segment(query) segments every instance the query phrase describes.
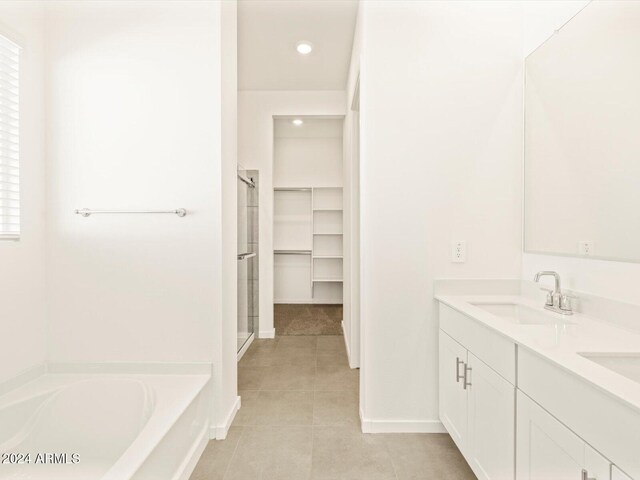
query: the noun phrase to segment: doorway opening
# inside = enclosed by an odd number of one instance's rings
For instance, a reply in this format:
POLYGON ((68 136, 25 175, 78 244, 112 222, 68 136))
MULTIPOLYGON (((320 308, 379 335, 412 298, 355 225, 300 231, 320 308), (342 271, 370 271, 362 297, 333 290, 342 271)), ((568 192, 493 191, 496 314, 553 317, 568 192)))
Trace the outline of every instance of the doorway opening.
POLYGON ((273 235, 274 255, 274 326, 278 336, 324 335, 342 335, 344 276, 343 154, 343 133, 344 119, 340 117, 299 117, 274 117, 274 138, 273 173, 274 195, 273 235))

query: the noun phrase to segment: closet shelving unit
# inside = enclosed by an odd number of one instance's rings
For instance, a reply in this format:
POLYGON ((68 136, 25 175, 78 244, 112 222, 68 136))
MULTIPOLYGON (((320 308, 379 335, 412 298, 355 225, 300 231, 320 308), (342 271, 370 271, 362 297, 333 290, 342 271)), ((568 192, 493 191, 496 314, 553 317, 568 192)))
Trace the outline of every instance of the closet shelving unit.
MULTIPOLYGON (((282 187, 274 189, 274 253, 280 261, 280 265, 285 265, 287 261, 293 267, 295 260, 281 258, 290 255, 309 255, 309 266, 308 303, 342 303, 343 263, 343 202, 342 187, 282 187)), ((299 259, 296 267, 302 268, 299 259)))

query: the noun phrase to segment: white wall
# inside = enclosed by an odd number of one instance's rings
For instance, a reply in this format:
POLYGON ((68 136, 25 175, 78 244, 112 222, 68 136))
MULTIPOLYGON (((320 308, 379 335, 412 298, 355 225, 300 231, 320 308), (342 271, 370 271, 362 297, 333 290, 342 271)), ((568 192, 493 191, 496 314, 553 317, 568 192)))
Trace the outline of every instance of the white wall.
POLYGON ((590 0, 526 0, 522 2, 523 6, 523 38, 522 42, 523 56, 525 57, 531 53, 546 40, 554 34, 554 31, 560 28, 583 8, 588 4, 590 0))
POLYGON ((49 102, 48 216, 49 220, 48 269, 50 361, 97 361, 118 359, 124 361, 209 361, 212 355, 213 321, 220 313, 220 202, 221 140, 219 8, 212 2, 161 4, 138 2, 129 4, 71 3, 49 9, 47 23, 49 102), (82 217, 72 213, 78 207, 124 209, 185 207, 190 213, 182 219, 172 215, 127 215, 82 217))
POLYGON ((274 155, 276 159, 276 164, 274 169, 275 185, 279 187, 286 186, 342 186, 342 137, 333 138, 277 138, 274 147, 274 155))
POLYGON ((349 363, 352 368, 360 367, 361 359, 360 340, 360 202, 360 118, 359 110, 359 99, 358 86, 360 70, 360 62, 362 38, 362 11, 359 7, 356 23, 350 63, 346 88, 346 113, 344 121, 343 144, 344 149, 343 174, 344 188, 343 192, 344 226, 343 248, 344 280, 343 328, 349 363))
MULTIPOLYGON (((638 304, 637 286, 640 282, 640 263, 627 263, 525 253, 523 257, 522 279, 531 280, 536 272, 542 270, 554 270, 561 274, 564 286, 573 290, 612 298, 621 301, 638 304)), ((585 6, 586 1, 560 1, 556 2, 527 2, 525 6, 525 30, 524 55, 528 54, 585 6)))
POLYGON ((363 353, 361 407, 366 431, 405 430, 438 430, 437 343, 437 319, 432 293, 435 278, 518 278, 521 256, 522 54, 522 6, 512 2, 362 2, 363 36, 360 91, 361 133, 361 233, 363 353), (464 264, 450 263, 450 241, 467 240, 469 260, 464 264))
POLYGON ((43 34, 44 18, 40 6, 27 2, 0 2, 0 33, 22 46, 20 57, 20 148, 21 227, 22 233, 20 241, 0 241, 0 331, 0 383, 44 362, 46 353, 44 241, 45 231, 44 208, 45 204, 44 105, 44 81, 43 70, 44 38, 43 34))
POLYGON ((234 2, 97 2, 49 4, 46 26, 48 91, 48 239, 47 264, 50 362, 128 361, 135 362, 214 362, 216 422, 226 424, 236 403, 235 208, 236 163, 235 118, 235 3, 234 2), (72 213, 78 207, 118 209, 157 209, 186 208, 189 214, 183 218, 172 215, 107 215, 84 218, 72 213))
POLYGON ((302 126, 296 127, 290 124, 290 119, 277 119, 275 129, 273 178, 275 187, 313 187, 334 186, 341 187, 343 183, 343 119, 310 119, 306 118, 302 126))
POLYGON ((259 337, 269 337, 274 335, 273 317, 273 186, 274 116, 311 115, 345 115, 345 95, 343 91, 240 91, 238 95, 238 162, 246 169, 258 169, 260 173, 259 210, 259 234, 260 238, 259 255, 260 280, 259 285, 259 316, 260 320, 259 337))
POLYGON ((238 215, 237 169, 238 139, 237 122, 238 118, 237 103, 238 78, 237 71, 237 1, 225 1, 220 3, 221 40, 218 44, 219 51, 217 55, 222 59, 219 75, 222 83, 219 91, 222 117, 221 132, 221 166, 222 250, 215 253, 221 256, 222 266, 222 307, 221 326, 215 325, 214 338, 215 352, 219 352, 219 356, 213 360, 218 367, 217 387, 214 391, 217 422, 216 437, 220 439, 225 437, 239 404, 237 389, 238 279, 237 253, 238 215))
POLYGON ((640 264, 569 257, 551 255, 531 254, 523 254, 522 279, 526 281, 532 281, 536 272, 544 270, 553 270, 560 274, 563 288, 567 288, 575 292, 582 292, 628 303, 639 304, 638 295, 638 286, 640 282, 640 264))

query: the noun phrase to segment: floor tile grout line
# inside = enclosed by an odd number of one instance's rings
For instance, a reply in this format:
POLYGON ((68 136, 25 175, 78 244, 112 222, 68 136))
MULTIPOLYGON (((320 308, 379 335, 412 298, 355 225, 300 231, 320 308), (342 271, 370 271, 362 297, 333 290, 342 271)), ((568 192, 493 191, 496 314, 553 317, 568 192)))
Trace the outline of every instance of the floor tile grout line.
POLYGON ((232 463, 233 459, 234 459, 241 441, 243 436, 245 433, 245 428, 243 427, 239 427, 241 428, 241 432, 232 454, 229 460, 222 476, 222 480, 224 480, 228 473, 232 463))
MULTIPOLYGON (((313 471, 315 444, 315 429, 313 425, 312 424, 311 431, 311 462, 309 476, 310 480, 313 476, 313 471)), ((314 410, 315 408, 315 391, 314 393, 314 410)))
MULTIPOLYGON (((242 426, 243 430, 229 462, 226 467, 223 478, 228 478, 230 468, 237 455, 241 440, 246 433, 247 429, 258 428, 311 428, 311 461, 309 479, 313 476, 314 453, 316 438, 316 428, 334 428, 343 429, 347 433, 360 433, 358 420, 354 423, 347 421, 343 422, 314 424, 318 405, 318 392, 349 392, 359 396, 359 387, 318 388, 318 373, 320 369, 319 360, 321 356, 330 360, 335 359, 342 356, 342 351, 326 345, 327 350, 320 350, 320 336, 308 345, 315 346, 315 350, 307 355, 313 355, 314 360, 310 366, 314 367, 312 388, 292 389, 270 389, 264 385, 262 376, 257 392, 259 398, 263 392, 276 392, 276 397, 287 392, 313 392, 311 410, 311 424, 279 424, 279 420, 272 424, 254 425, 250 423, 242 426)), ((273 367, 288 367, 297 366, 297 364, 272 365, 272 364, 265 367, 263 373, 273 367)), ((332 363, 323 366, 334 367, 341 371, 340 367, 349 367, 340 362, 332 363)), ((399 479, 395 464, 390 457, 390 459, 394 478, 399 479)), ((385 450, 391 458, 391 453, 387 442, 384 440, 385 450)), ((278 349, 274 349, 264 356, 272 357, 278 349)))
POLYGON ((396 480, 399 480, 399 478, 396 467, 395 461, 388 443, 388 438, 386 435, 382 434, 382 440, 386 451, 389 456, 389 458, 394 474, 396 480))
POLYGON ((316 391, 317 380, 318 364, 318 340, 316 340, 315 363, 314 388, 313 398, 312 415, 311 440, 311 462, 310 466, 309 479, 313 479, 313 472, 315 445, 315 430, 314 426, 315 422, 316 404, 316 400, 317 396, 316 391))

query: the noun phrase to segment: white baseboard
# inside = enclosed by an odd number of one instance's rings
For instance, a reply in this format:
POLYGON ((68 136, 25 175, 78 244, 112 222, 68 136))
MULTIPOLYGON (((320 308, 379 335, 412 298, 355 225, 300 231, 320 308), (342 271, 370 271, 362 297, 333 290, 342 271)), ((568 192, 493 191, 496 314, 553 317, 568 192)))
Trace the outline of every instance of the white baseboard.
POLYGON ((448 433, 441 422, 436 420, 429 421, 419 420, 414 421, 406 420, 373 420, 364 418, 362 410, 360 410, 360 414, 361 426, 363 433, 448 433))
POLYGON ((262 339, 271 339, 275 338, 275 328, 273 328, 269 330, 261 330, 259 333, 259 338, 262 339))
POLYGON ((174 477, 174 480, 189 480, 209 440, 207 433, 207 429, 206 426, 198 436, 185 460, 174 477))
POLYGON ((235 401, 231 408, 226 417, 221 424, 216 426, 212 425, 210 428, 209 437, 212 439, 221 440, 225 439, 232 424, 236 414, 241 407, 241 397, 237 396, 235 401))

